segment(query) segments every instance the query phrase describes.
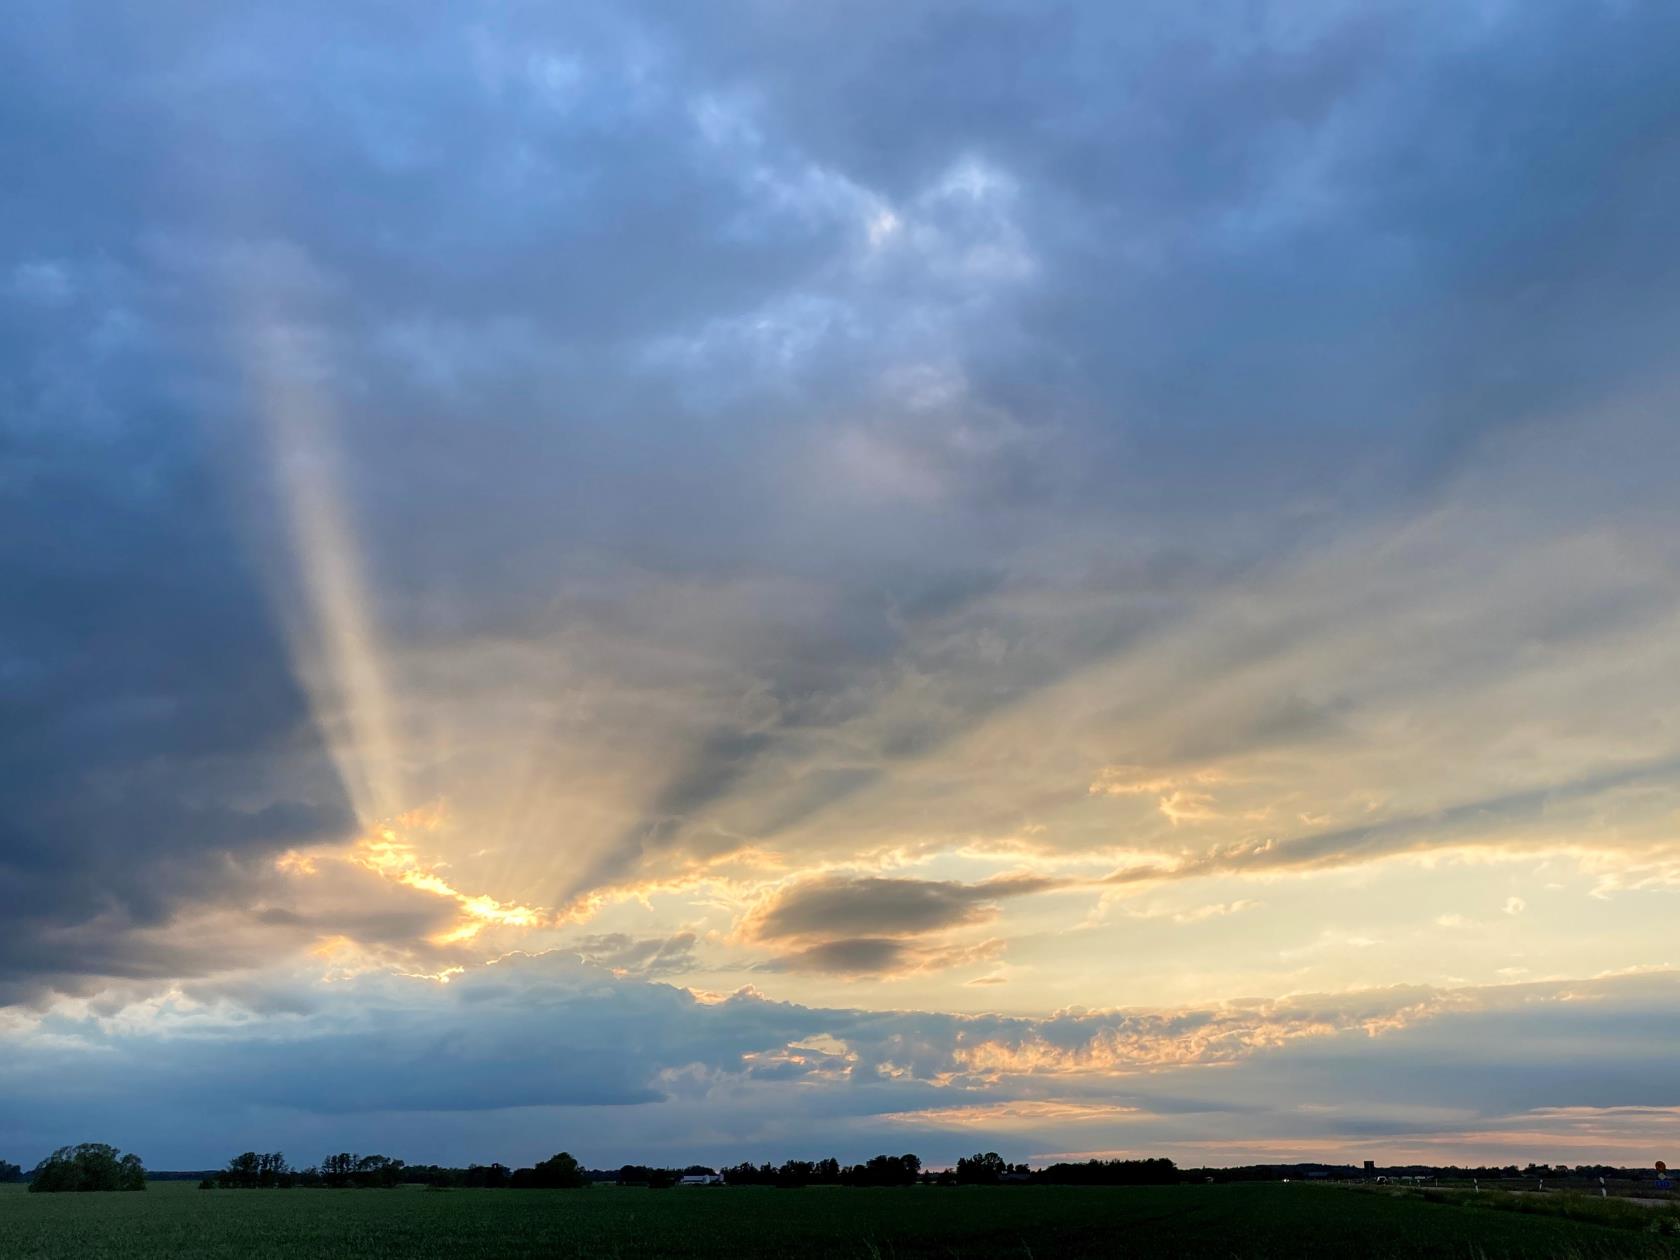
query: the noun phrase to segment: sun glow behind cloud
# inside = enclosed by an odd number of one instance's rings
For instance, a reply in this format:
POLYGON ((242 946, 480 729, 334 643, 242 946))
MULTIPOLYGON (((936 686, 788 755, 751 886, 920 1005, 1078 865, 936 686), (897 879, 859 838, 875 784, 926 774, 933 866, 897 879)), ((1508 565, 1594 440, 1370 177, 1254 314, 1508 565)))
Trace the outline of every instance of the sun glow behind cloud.
POLYGON ((430 938, 435 945, 453 945, 472 940, 487 926, 530 928, 545 926, 553 921, 553 915, 528 906, 504 903, 486 894, 469 894, 456 890, 437 870, 422 860, 414 840, 441 829, 445 815, 442 806, 410 811, 387 823, 378 824, 366 835, 357 840, 351 851, 351 858, 368 869, 405 886, 455 901, 460 909, 460 919, 454 926, 430 938))

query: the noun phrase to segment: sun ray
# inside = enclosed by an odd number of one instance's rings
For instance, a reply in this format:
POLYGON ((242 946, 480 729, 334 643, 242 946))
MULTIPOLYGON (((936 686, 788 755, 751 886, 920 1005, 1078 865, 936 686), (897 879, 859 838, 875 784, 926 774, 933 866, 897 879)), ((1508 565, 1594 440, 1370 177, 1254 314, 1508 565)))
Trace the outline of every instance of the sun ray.
POLYGON ((361 825, 396 814, 403 806, 402 761, 394 696, 376 616, 339 475, 339 457, 332 431, 333 413, 322 379, 328 375, 325 350, 305 327, 266 314, 248 321, 244 350, 248 372, 256 392, 296 583, 296 601, 287 600, 281 612, 296 667, 309 696, 312 710, 361 825))

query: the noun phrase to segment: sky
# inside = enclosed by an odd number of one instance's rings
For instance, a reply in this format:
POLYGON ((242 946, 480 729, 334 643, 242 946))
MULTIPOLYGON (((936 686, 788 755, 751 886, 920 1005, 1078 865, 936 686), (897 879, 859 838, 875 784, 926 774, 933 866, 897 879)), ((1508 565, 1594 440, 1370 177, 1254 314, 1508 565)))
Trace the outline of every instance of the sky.
POLYGON ((209 1167, 253 1146, 308 1163, 341 1148, 444 1163, 527 1162, 566 1148, 591 1166, 998 1151, 1011 1161, 1166 1155, 1188 1165, 1280 1160, 1645 1164, 1680 1154, 1680 432, 1679 9, 1661 2, 970 3, 798 0, 536 4, 12 0, 0 18, 0 1156, 29 1165, 62 1143, 108 1140, 160 1167, 209 1167))

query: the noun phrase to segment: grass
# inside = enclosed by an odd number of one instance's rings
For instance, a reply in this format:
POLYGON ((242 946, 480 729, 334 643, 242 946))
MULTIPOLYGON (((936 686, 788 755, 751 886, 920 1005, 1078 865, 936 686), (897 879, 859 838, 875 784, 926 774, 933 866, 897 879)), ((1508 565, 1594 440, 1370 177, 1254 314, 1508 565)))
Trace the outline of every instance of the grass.
POLYGON ((1571 1191, 1539 1193, 1492 1191, 1472 1192, 1461 1189, 1403 1188, 1389 1193, 1476 1210, 1504 1211, 1555 1217, 1605 1226, 1680 1238, 1680 1203, 1670 1201, 1666 1206, 1654 1207, 1645 1202, 1571 1191))
POLYGON ((1649 1231, 1669 1210, 1634 1209, 1647 1215, 1612 1221, 1463 1201, 1473 1196, 1367 1193, 1333 1187, 1269 1184, 1099 1189, 1040 1187, 876 1190, 731 1188, 653 1191, 599 1186, 583 1192, 444 1191, 200 1191, 190 1182, 162 1182, 139 1194, 27 1195, 20 1186, 0 1187, 0 1255, 12 1260, 113 1260, 126 1257, 319 1258, 643 1257, 935 1260, 1007 1256, 1023 1260, 1183 1257, 1259 1260, 1329 1257, 1585 1260, 1634 1257, 1680 1260, 1680 1240, 1649 1231))

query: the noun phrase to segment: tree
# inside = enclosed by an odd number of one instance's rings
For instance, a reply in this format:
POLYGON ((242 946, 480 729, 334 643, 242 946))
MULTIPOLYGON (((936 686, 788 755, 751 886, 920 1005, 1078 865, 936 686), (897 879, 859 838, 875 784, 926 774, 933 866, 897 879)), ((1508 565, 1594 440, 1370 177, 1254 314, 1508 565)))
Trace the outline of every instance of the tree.
POLYGON ((921 1160, 914 1153, 900 1156, 880 1155, 871 1158, 865 1164, 850 1166, 841 1171, 840 1178, 843 1184, 861 1186, 913 1185, 917 1181, 921 1167, 921 1160))
POLYGON ((286 1161, 283 1153, 277 1151, 258 1156, 258 1185, 264 1188, 290 1188, 295 1182, 295 1174, 286 1161))
POLYGON ((1174 1162, 1167 1158, 1104 1161, 1095 1159, 1079 1164, 1061 1163, 1050 1165, 1032 1176, 1035 1181, 1055 1184, 1078 1185, 1118 1185, 1173 1184, 1183 1179, 1174 1162))
POLYGON ((815 1165, 808 1161, 789 1160, 785 1162, 778 1171, 774 1184, 781 1188, 800 1188, 810 1184, 815 1178, 815 1165))
POLYGON ((122 1155, 115 1147, 98 1142, 60 1148, 37 1166, 32 1175, 29 1190, 39 1192, 136 1191, 145 1189, 145 1170, 139 1157, 133 1154, 122 1155))
POLYGON ((200 1189, 249 1189, 290 1188, 297 1183, 301 1173, 291 1168, 281 1152, 262 1153, 248 1151, 229 1159, 227 1168, 201 1182, 200 1189))
MULTIPOLYGON (((588 1182, 578 1161, 567 1152, 561 1152, 539 1163, 529 1170, 519 1170, 531 1174, 527 1183, 530 1188, 555 1189, 586 1188, 588 1182)), ((515 1186, 521 1185, 519 1174, 515 1174, 515 1186)))
POLYGON ((351 1184, 364 1188, 393 1188, 401 1183, 405 1166, 404 1161, 381 1155, 361 1156, 356 1160, 351 1184))
POLYGON ((0 1183, 16 1182, 22 1180, 23 1173, 19 1165, 0 1159, 0 1183))
POLYGON ((956 1166, 957 1181, 962 1184, 997 1184, 1007 1170, 1006 1162, 995 1152, 987 1152, 959 1159, 956 1166))
POLYGON ((320 1164, 320 1176, 325 1185, 332 1188, 344 1188, 352 1185, 358 1160, 355 1155, 343 1152, 325 1157, 320 1164))

